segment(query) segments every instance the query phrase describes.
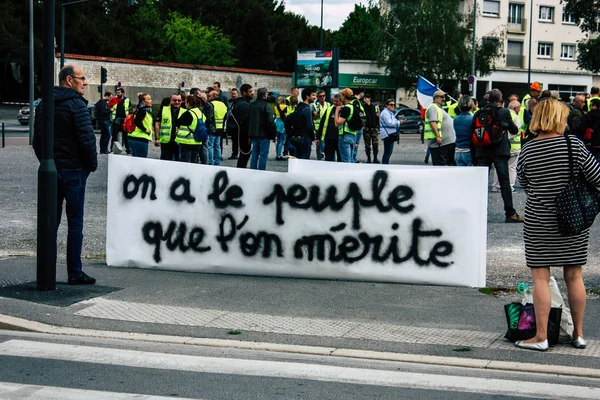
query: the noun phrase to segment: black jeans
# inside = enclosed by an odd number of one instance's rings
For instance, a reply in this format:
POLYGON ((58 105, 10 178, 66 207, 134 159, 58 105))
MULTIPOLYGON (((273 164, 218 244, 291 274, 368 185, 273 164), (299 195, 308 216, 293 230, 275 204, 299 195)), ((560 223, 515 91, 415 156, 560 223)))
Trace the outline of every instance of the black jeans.
POLYGON ((161 149, 160 160, 180 161, 179 145, 173 140, 168 143, 161 143, 161 149))
POLYGON ((477 159, 477 166, 487 166, 489 168, 492 164, 495 166, 498 176, 499 183, 501 188, 501 194, 504 204, 505 214, 508 218, 516 212, 513 207, 512 192, 509 177, 508 166, 509 156, 501 156, 481 157, 480 155, 477 159))
POLYGON ((128 133, 123 130, 124 118, 117 117, 113 122, 112 127, 111 149, 113 143, 119 141, 119 133, 122 133, 122 143, 126 150, 127 154, 131 153, 128 141, 128 133))
POLYGON ((325 161, 336 161, 341 162, 341 156, 339 152, 338 144, 339 140, 338 138, 332 139, 327 139, 327 137, 324 141, 325 146, 324 147, 325 161), (337 160, 336 158, 337 155, 337 160))
MULTIPOLYGON (((232 154, 230 155, 237 157, 238 155, 239 150, 238 141, 238 133, 237 129, 233 129, 229 130, 226 132, 230 135, 232 143, 232 154)), ((223 146, 220 147, 223 149, 223 146)))
POLYGON ((455 144, 453 143, 452 143, 438 147, 430 147, 432 163, 432 165, 437 166, 447 166, 456 165, 454 160, 455 144))
POLYGON ((248 138, 247 134, 240 134, 239 139, 239 144, 238 142, 240 152, 239 157, 237 163, 237 168, 247 168, 248 162, 250 158, 251 154, 252 145, 248 138))

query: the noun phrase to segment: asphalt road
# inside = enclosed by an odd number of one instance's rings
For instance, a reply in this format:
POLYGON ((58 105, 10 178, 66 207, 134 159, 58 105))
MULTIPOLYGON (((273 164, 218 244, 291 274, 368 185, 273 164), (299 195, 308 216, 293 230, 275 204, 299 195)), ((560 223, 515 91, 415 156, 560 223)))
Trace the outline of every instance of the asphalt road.
MULTIPOLYGON (((549 375, 475 369, 396 362, 329 357, 180 345, 105 339, 58 337, 49 335, 0 332, 0 362, 11 367, 0 369, 0 396, 9 384, 36 385, 50 389, 64 399, 69 394, 81 399, 81 390, 184 398, 225 399, 362 399, 367 398, 390 399, 474 399, 567 398, 592 398, 599 393, 600 380, 549 375)), ((21 387, 23 395, 35 393, 35 387, 21 387)), ((101 398, 112 398, 108 393, 101 398)))

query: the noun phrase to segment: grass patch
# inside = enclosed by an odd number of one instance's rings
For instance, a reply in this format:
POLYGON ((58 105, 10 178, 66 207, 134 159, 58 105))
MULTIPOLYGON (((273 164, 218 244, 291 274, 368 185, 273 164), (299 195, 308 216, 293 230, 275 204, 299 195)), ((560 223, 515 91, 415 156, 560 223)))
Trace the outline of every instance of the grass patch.
POLYGON ((497 296, 501 294, 516 293, 516 288, 491 287, 483 287, 485 288, 480 288, 478 289, 480 293, 492 296, 497 296))

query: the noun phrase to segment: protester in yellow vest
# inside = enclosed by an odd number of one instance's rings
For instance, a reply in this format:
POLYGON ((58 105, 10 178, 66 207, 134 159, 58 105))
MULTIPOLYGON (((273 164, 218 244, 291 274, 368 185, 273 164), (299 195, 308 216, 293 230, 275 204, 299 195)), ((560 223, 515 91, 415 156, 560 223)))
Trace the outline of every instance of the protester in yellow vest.
POLYGON ((296 97, 296 105, 298 102, 299 92, 299 88, 297 87, 292 87, 291 90, 291 94, 286 99, 286 103, 288 107, 287 114, 288 115, 290 115, 295 109, 295 105, 292 105, 291 100, 292 97, 296 97))
POLYGON ((210 102, 213 106, 214 111, 215 127, 214 133, 209 133, 207 146, 208 154, 208 165, 213 165, 220 166, 222 158, 221 143, 224 133, 224 123, 228 110, 227 106, 224 102, 220 100, 219 93, 214 90, 209 93, 210 97, 210 102))
POLYGON ((160 160, 179 161, 179 145, 175 142, 176 134, 176 130, 175 123, 179 117, 181 117, 186 110, 183 106, 181 93, 177 92, 171 95, 170 102, 168 106, 163 107, 160 113, 155 120, 155 135, 159 140, 161 149, 160 160))
MULTIPOLYGON (((128 140, 132 156, 146 158, 148 155, 148 143, 153 141, 153 127, 152 104, 152 99, 150 95, 145 93, 141 93, 137 95, 139 102, 136 109, 134 119, 135 127, 134 131, 128 134, 128 140)), ((158 140, 155 140, 155 146, 159 146, 158 140)))
MULTIPOLYGON (((327 110, 331 107, 330 103, 326 101, 326 92, 320 89, 317 93, 317 101, 311 104, 311 109, 313 117, 314 127, 315 125, 315 131, 319 131, 320 122, 327 110)), ((318 160, 322 160, 324 157, 324 142, 317 142, 316 145, 316 151, 318 160)))
POLYGON ((591 100, 595 98, 600 98, 600 88, 596 86, 593 86, 590 91, 590 96, 587 100, 587 110, 588 112, 591 111, 591 100))
POLYGON ((176 123, 177 129, 177 133, 175 141, 179 144, 180 150, 180 161, 185 162, 198 163, 199 157, 199 152, 203 142, 197 139, 195 135, 198 124, 204 125, 206 118, 199 107, 202 105, 202 99, 194 95, 187 95, 186 102, 187 111, 183 113, 176 123))

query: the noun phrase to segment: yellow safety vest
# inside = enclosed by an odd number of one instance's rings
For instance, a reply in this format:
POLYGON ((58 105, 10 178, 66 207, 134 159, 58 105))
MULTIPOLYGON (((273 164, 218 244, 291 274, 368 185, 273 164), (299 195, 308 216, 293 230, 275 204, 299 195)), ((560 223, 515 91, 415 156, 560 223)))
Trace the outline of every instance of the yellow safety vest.
MULTIPOLYGON (((125 97, 124 104, 125 115, 128 115, 129 113, 130 103, 130 99, 125 97)), ((110 108, 111 116, 110 118, 112 122, 116 117, 116 113, 117 105, 119 104, 115 104, 110 108)))
POLYGON ((295 107, 291 106, 290 102, 291 96, 287 96, 289 97, 286 97, 286 101, 288 105, 287 106, 287 111, 286 115, 289 115, 294 111, 295 107))
MULTIPOLYGON (((172 114, 171 111, 171 106, 165 106, 162 111, 160 128, 159 135, 159 142, 165 144, 170 142, 173 123, 171 119, 172 114)), ((180 108, 179 111, 178 118, 186 112, 185 108, 180 108)))
POLYGON ((346 107, 350 109, 350 113, 348 117, 346 118, 342 129, 339 130, 339 134, 340 136, 346 133, 351 134, 356 136, 358 133, 358 131, 354 131, 350 129, 347 122, 352 118, 353 114, 353 107, 352 103, 350 103, 343 106, 346 107))
POLYGON ((520 110, 518 114, 518 115, 521 119, 522 123, 522 126, 525 126, 524 113, 527 108, 526 105, 527 100, 531 98, 531 96, 530 94, 526 94, 523 98, 521 104, 520 110))
POLYGON ((143 125, 147 132, 142 131, 136 124, 136 126, 133 132, 128 133, 128 136, 133 138, 144 139, 148 141, 152 141, 153 128, 152 130, 153 119, 152 114, 147 111, 143 121, 143 125))
POLYGON ((203 143, 195 140, 194 135, 195 130, 199 119, 205 122, 206 118, 200 109, 197 107, 186 111, 188 111, 193 115, 193 119, 192 123, 188 126, 181 126, 178 131, 175 141, 179 144, 196 145, 200 145, 203 143))
POLYGON ((221 130, 223 129, 224 121, 225 118, 228 110, 226 105, 221 101, 217 99, 210 101, 213 105, 214 111, 215 125, 217 130, 221 130))
POLYGON ((443 137, 442 132, 442 128, 443 114, 442 110, 436 103, 432 103, 427 109, 425 115, 425 122, 424 139, 435 139, 436 135, 432 129, 430 123, 430 121, 427 116, 430 108, 435 106, 437 111, 438 119, 437 123, 438 131, 441 137, 443 137))
POLYGON ((325 121, 323 127, 322 135, 321 140, 325 140, 326 133, 328 126, 329 121, 331 114, 332 110, 333 112, 334 107, 329 107, 326 111, 325 117, 325 121))
MULTIPOLYGON (((522 127, 519 127, 519 131, 517 135, 513 138, 508 140, 510 141, 511 150, 513 150, 517 151, 521 149, 521 138, 523 130, 522 127)), ((515 112, 511 112, 511 117, 513 122, 515 122, 517 115, 515 112)))
POLYGON ((326 102, 325 101, 323 105, 321 105, 317 102, 318 103, 313 103, 311 107, 315 110, 312 111, 317 111, 317 107, 321 107, 319 109, 319 114, 318 119, 314 121, 315 129, 315 130, 319 130, 320 124, 321 119, 326 111, 331 107, 330 103, 326 102))
POLYGON ((457 102, 448 106, 448 114, 453 118, 455 118, 458 114, 456 113, 456 109, 458 105, 458 102, 457 102))

